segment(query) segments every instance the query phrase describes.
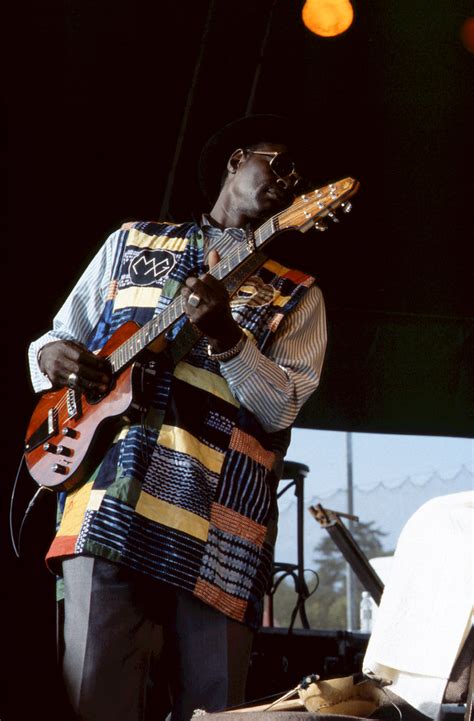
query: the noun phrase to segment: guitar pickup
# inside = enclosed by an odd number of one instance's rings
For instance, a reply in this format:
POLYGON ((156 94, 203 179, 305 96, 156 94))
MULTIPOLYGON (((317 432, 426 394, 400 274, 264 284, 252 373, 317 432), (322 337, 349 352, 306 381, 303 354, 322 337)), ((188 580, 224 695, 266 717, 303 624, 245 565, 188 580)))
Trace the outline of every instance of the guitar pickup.
POLYGON ((58 412, 57 408, 50 408, 48 411, 48 436, 56 435, 58 431, 58 412))
POLYGON ((67 410, 69 418, 76 418, 82 415, 82 401, 80 393, 72 389, 68 389, 66 398, 67 410))
POLYGON ((58 409, 53 407, 48 410, 47 418, 45 418, 43 422, 30 437, 26 440, 25 447, 25 451, 28 452, 41 445, 45 444, 48 440, 50 438, 54 436, 58 433, 58 409))

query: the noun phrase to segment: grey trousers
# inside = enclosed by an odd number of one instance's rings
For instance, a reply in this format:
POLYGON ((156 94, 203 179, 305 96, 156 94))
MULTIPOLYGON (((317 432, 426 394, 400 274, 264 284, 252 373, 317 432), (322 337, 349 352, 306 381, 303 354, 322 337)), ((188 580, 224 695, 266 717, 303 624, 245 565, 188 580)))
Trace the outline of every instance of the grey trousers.
MULTIPOLYGON (((151 688, 171 697, 171 721, 188 721, 194 710, 218 711, 243 702, 253 632, 245 626, 231 620, 187 593, 173 588, 101 558, 75 557, 63 562, 65 592, 63 637, 64 641, 63 674, 67 692, 74 711, 83 721, 142 721, 155 718, 146 713, 146 695, 151 688), (155 669, 155 678, 149 674, 155 669)), ((161 721, 158 712, 155 721, 161 721)))

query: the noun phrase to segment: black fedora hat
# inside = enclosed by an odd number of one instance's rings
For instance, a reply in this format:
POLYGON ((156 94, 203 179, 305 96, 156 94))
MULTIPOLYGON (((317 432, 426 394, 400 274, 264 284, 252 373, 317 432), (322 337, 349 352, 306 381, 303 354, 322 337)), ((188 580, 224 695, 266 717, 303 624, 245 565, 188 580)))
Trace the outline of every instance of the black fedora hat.
POLYGON ((199 182, 201 190, 208 200, 212 202, 216 199, 219 192, 222 177, 228 160, 233 151, 239 148, 247 147, 262 142, 271 142, 285 144, 291 152, 298 156, 298 135, 291 120, 282 116, 274 114, 260 114, 246 116, 236 119, 214 133, 206 142, 201 153, 199 163, 199 182))

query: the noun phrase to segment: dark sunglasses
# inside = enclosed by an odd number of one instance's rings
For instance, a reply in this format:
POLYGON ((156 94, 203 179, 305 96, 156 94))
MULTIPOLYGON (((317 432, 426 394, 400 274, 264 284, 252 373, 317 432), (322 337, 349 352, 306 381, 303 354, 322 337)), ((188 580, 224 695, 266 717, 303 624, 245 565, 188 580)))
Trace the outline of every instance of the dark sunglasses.
POLYGON ((287 151, 257 151, 249 149, 245 149, 248 153, 272 157, 268 165, 277 177, 286 181, 289 180, 294 188, 301 180, 301 178, 296 171, 295 163, 287 151))

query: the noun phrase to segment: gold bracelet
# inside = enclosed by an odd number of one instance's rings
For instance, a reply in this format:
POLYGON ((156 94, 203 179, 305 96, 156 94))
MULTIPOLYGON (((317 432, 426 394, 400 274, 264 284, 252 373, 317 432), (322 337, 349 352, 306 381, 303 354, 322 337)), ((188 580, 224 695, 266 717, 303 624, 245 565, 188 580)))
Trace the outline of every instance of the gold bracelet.
POLYGON ((245 344, 247 337, 243 332, 238 341, 234 346, 227 350, 223 352, 219 353, 214 353, 210 345, 208 345, 207 350, 209 357, 220 362, 226 361, 231 359, 238 355, 242 350, 245 344))

